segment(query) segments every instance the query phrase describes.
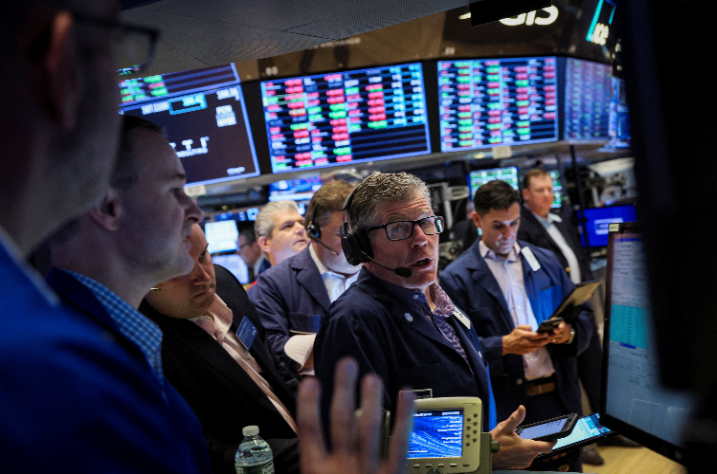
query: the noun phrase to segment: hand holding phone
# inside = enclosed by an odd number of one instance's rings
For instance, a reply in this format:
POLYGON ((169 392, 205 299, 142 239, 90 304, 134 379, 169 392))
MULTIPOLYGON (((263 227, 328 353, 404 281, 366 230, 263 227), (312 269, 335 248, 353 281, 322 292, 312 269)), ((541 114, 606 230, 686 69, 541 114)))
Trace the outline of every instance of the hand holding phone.
POLYGON ((545 320, 541 323, 536 332, 541 333, 545 333, 554 331, 564 320, 562 317, 556 317, 545 320))

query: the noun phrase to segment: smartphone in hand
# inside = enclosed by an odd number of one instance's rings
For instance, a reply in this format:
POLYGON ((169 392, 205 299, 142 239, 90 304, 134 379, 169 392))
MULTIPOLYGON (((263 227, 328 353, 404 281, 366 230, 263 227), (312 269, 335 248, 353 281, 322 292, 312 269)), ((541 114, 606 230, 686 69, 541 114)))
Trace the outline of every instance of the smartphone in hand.
POLYGON ((537 330, 537 333, 545 333, 554 331, 564 320, 563 318, 559 317, 555 317, 546 320, 541 323, 537 330))
POLYGON ((573 413, 567 415, 524 426, 518 427, 515 431, 522 439, 532 439, 538 441, 551 441, 566 437, 570 435, 578 418, 577 414, 573 413))

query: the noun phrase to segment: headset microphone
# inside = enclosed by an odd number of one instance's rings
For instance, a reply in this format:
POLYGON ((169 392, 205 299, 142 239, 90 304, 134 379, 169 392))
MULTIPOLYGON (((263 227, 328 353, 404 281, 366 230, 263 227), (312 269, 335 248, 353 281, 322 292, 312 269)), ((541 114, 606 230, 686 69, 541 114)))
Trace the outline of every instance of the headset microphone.
POLYGON ((315 219, 317 214, 318 206, 317 204, 314 208, 311 219, 310 224, 306 229, 308 237, 313 240, 317 242, 333 253, 338 256, 340 254, 331 248, 326 244, 320 240, 321 232, 320 226, 316 223, 315 219))
POLYGON ((397 275, 403 278, 410 278, 412 275, 412 270, 406 267, 400 267, 391 268, 381 264, 366 254, 364 254, 369 260, 379 266, 385 269, 389 270, 393 272, 397 275))
POLYGON ((338 256, 339 254, 338 252, 334 250, 318 238, 313 237, 311 234, 308 234, 311 239, 316 242, 323 246, 327 249, 333 253, 338 256))

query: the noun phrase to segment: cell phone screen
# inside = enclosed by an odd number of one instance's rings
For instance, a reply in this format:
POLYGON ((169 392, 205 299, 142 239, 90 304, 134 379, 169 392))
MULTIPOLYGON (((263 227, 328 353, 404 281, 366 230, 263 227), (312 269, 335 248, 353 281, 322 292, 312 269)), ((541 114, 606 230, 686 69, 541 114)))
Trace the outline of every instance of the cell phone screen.
POLYGON ((556 450, 565 446, 598 436, 610 432, 611 430, 601 425, 599 419, 599 415, 598 413, 580 418, 577 422, 571 434, 565 438, 559 439, 553 450, 556 450))
POLYGON ((567 418, 561 419, 538 425, 524 428, 519 434, 520 437, 524 439, 533 439, 557 433, 561 431, 567 422, 567 418))

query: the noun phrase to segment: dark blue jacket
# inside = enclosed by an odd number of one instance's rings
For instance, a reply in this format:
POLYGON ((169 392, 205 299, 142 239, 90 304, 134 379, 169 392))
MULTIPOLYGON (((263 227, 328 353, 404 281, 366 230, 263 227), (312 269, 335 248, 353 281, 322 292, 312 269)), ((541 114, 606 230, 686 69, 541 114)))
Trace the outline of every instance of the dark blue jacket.
MULTIPOLYGON (((66 272, 50 270, 47 281, 67 305, 67 311, 75 313, 73 317, 84 319, 96 334, 96 341, 88 341, 88 351, 74 353, 57 348, 37 347, 38 352, 56 349, 56 356, 68 360, 66 379, 47 379, 47 395, 62 410, 63 403, 57 399, 56 384, 65 385, 91 386, 97 392, 86 402, 96 405, 83 407, 64 414, 69 424, 84 423, 95 442, 87 445, 82 456, 75 460, 80 467, 90 460, 101 460, 104 455, 106 466, 98 466, 96 472, 134 472, 211 473, 207 449, 200 424, 190 407, 166 378, 162 387, 139 348, 122 334, 103 306, 88 288, 66 272), (101 351, 90 351, 90 346, 99 344, 103 346, 101 351), (92 418, 98 410, 105 413, 100 417, 92 418)), ((53 435, 59 439, 66 435, 61 430, 53 435)))
MULTIPOLYGON (((510 333, 515 327, 500 286, 478 250, 480 241, 476 241, 468 250, 446 268, 441 275, 441 285, 456 305, 462 308, 474 323, 490 366, 491 379, 497 402, 498 416, 505 418, 526 401, 525 378, 522 356, 511 354, 502 356, 502 337, 510 333)), ((529 247, 542 267, 535 273, 521 253, 525 287, 538 324, 547 319, 574 287, 568 276, 552 252, 518 241, 520 247, 529 247)), ((588 345, 592 332, 588 311, 582 311, 572 325, 576 332, 574 342, 568 345, 556 345, 550 344, 546 346, 556 371, 558 391, 563 402, 571 412, 582 413, 576 358, 588 345)))
POLYGON ((480 343, 473 327, 469 329, 455 319, 453 325, 470 362, 470 366, 431 322, 421 315, 408 317, 408 305, 398 300, 377 278, 364 267, 357 280, 331 307, 326 320, 319 331, 314 348, 315 372, 322 385, 322 401, 323 419, 327 421, 330 395, 333 391, 334 367, 342 357, 350 356, 358 361, 361 376, 373 372, 382 379, 385 388, 383 406, 388 411, 394 411, 398 391, 402 388, 431 389, 433 397, 471 396, 481 398, 484 407, 483 428, 485 432, 496 425, 495 407, 480 343))
POLYGON ((319 271, 307 248, 300 253, 272 267, 258 277, 256 284, 247 291, 249 298, 254 305, 266 330, 267 339, 272 349, 290 369, 296 365, 284 352, 284 345, 291 336, 297 334, 313 334, 317 332, 331 303, 319 271))

